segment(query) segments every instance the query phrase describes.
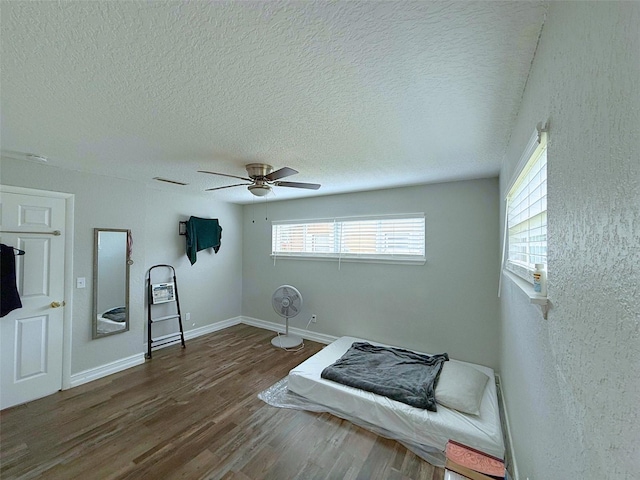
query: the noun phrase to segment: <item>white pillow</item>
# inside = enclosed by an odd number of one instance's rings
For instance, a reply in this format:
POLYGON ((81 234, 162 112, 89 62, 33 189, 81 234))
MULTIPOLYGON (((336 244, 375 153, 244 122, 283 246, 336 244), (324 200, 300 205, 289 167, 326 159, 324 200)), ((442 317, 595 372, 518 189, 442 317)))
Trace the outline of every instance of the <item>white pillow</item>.
POLYGON ((486 374, 472 367, 456 362, 448 361, 444 363, 435 391, 436 402, 449 408, 474 415, 478 415, 480 410, 480 406, 486 384, 489 378, 486 374))

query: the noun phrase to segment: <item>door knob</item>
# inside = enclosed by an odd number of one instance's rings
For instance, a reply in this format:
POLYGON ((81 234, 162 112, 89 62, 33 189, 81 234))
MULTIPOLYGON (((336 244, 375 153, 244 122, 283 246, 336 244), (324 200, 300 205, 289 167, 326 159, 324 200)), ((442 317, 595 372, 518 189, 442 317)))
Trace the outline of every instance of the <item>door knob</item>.
POLYGON ((53 301, 50 305, 51 308, 58 308, 65 305, 65 301, 60 302, 53 301))

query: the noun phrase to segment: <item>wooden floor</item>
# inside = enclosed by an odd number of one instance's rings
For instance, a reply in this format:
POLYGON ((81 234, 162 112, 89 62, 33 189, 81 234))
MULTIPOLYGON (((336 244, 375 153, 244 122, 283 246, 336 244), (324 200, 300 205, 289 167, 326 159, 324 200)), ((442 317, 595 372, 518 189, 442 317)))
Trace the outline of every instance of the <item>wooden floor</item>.
POLYGON ((0 477, 4 480, 16 478, 75 479, 278 479, 412 479, 443 480, 444 471, 425 462, 396 442, 382 438, 331 415, 271 407, 257 398, 257 394, 285 376, 290 369, 321 349, 323 345, 307 341, 304 349, 294 354, 271 347, 272 332, 243 325, 239 325, 187 342, 187 350, 173 347, 155 351, 153 360, 119 373, 0 413, 0 477))

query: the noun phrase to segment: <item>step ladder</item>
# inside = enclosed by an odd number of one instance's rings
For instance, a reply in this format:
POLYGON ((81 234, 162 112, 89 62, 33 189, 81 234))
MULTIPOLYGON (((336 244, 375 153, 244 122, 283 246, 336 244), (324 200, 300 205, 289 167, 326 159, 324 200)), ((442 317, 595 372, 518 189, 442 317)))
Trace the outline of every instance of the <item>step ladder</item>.
POLYGON ((145 358, 152 359, 152 350, 159 347, 181 342, 182 348, 186 347, 185 342, 179 300, 177 281, 174 267, 167 264, 158 264, 149 268, 147 276, 148 300, 148 315, 147 334, 148 340, 145 358), (152 335, 152 324, 177 318, 180 331, 153 339, 152 335), (152 271, 159 268, 170 269, 172 274, 173 282, 153 283, 152 278, 152 271), (153 307, 174 303, 176 312, 175 313, 154 318, 152 314, 153 307))

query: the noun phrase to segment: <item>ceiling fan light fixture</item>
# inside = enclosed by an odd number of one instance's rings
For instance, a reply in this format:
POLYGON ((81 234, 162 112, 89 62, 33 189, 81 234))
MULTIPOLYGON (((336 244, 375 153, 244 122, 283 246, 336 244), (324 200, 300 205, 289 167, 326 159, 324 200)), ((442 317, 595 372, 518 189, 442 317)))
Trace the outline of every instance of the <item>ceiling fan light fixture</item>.
POLYGON ((249 184, 248 189, 252 194, 256 196, 261 197, 265 196, 271 192, 271 186, 263 184, 262 185, 258 184, 254 185, 250 185, 249 184))

